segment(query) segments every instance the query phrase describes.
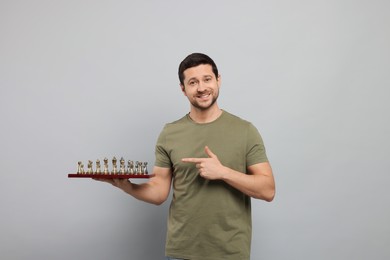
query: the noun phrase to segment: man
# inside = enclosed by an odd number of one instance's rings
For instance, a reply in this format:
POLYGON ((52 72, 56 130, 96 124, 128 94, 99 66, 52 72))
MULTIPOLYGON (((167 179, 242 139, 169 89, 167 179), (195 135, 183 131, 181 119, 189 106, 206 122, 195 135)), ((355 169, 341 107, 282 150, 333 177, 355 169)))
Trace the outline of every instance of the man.
POLYGON ((121 189, 139 200, 159 205, 167 199, 172 182, 173 194, 169 214, 166 247, 167 259, 216 260, 242 260, 250 258, 251 231, 251 197, 272 202, 275 192, 275 185, 271 167, 268 161, 260 134, 252 124, 233 115, 219 108, 217 101, 221 84, 221 77, 213 60, 205 54, 194 53, 184 58, 179 67, 180 88, 190 103, 190 112, 182 118, 165 126, 158 139, 156 146, 156 159, 153 171, 154 176, 147 183, 134 184, 127 180, 114 179, 106 181, 121 189))

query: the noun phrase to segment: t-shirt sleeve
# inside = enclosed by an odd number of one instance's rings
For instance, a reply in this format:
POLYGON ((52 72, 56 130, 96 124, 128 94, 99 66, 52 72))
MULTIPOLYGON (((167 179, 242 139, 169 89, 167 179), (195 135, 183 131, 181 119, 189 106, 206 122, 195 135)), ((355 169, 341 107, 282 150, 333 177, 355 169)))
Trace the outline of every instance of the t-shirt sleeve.
POLYGON ((155 166, 167 168, 171 168, 172 164, 168 153, 167 151, 166 142, 167 126, 165 126, 158 138, 155 149, 155 166))
POLYGON ((259 132, 254 125, 250 123, 248 128, 247 137, 247 152, 246 156, 247 166, 253 165, 258 163, 267 162, 268 162, 268 160, 262 138, 259 132))

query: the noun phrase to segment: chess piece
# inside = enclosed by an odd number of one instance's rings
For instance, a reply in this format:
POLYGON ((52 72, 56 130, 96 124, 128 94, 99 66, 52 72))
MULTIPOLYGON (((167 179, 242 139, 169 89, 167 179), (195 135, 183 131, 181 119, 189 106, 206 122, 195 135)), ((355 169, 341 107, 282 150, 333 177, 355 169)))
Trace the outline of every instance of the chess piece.
POLYGON ((128 162, 128 172, 127 170, 128 174, 134 174, 134 162, 130 160, 128 162))
POLYGON ((134 174, 138 174, 138 169, 139 161, 136 161, 134 165, 134 174))
POLYGON ((108 159, 106 158, 104 158, 103 162, 104 160, 104 166, 103 173, 105 174, 109 174, 108 163, 108 159))
POLYGON ((126 174, 130 174, 130 165, 131 161, 129 160, 128 159, 127 165, 126 174))
POLYGON ((84 168, 84 164, 82 162, 80 165, 80 174, 85 174, 84 168))
POLYGON ((143 168, 142 173, 146 175, 148 174, 147 165, 149 163, 145 162, 143 164, 143 168))
POLYGON ((125 161, 123 157, 121 157, 120 162, 120 174, 125 174, 126 172, 125 165, 125 161))
POLYGON ((142 174, 142 162, 137 161, 136 163, 137 165, 137 174, 142 174))
POLYGON ((112 162, 113 168, 111 173, 113 174, 117 174, 118 173, 117 168, 117 163, 116 165, 117 161, 116 157, 113 157, 112 162))
POLYGON ((92 166, 93 162, 89 160, 88 162, 87 169, 87 174, 93 174, 93 171, 92 166))
POLYGON ((80 160, 78 163, 77 174, 81 174, 82 172, 82 168, 81 167, 82 163, 80 160))
POLYGON ((134 164, 134 174, 138 174, 139 170, 138 171, 139 161, 136 161, 134 164))
POLYGON ((101 166, 99 158, 96 162, 96 167, 95 174, 101 174, 101 166))

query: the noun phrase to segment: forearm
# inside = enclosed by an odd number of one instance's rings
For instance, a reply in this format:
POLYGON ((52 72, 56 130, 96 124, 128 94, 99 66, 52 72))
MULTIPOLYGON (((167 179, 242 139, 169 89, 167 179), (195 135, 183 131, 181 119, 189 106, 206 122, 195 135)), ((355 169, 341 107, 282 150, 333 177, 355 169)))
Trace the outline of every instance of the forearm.
POLYGON ((224 173, 221 178, 227 183, 233 187, 239 190, 245 194, 249 196, 257 199, 261 199, 269 202, 272 201, 275 195, 275 188, 274 179, 272 174, 245 174, 226 167, 225 168, 224 173))
POLYGON ((119 187, 121 189, 125 192, 137 199, 145 202, 153 204, 158 205, 162 204, 166 199, 166 193, 160 190, 158 186, 155 183, 151 182, 140 184, 136 184, 128 182, 125 186, 119 187))
POLYGON ((205 151, 209 158, 183 158, 181 162, 195 163, 201 177, 211 180, 222 180, 250 197, 261 199, 267 201, 272 201, 275 194, 275 185, 272 170, 269 162, 263 162, 254 164, 247 167, 247 174, 236 171, 221 164, 217 156, 206 146, 205 151))
POLYGON ((171 185, 171 170, 168 168, 155 167, 153 173, 154 176, 150 178, 148 182, 140 184, 136 184, 132 183, 128 180, 118 179, 113 179, 109 182, 120 189, 137 199, 146 202, 158 205, 162 204, 167 198, 169 194, 171 185))

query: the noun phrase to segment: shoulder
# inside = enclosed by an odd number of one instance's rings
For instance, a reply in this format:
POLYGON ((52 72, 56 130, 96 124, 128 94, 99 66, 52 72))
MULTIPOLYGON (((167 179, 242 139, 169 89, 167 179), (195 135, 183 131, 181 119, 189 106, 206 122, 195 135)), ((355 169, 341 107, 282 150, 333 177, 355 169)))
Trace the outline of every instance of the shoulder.
POLYGON ((252 135, 259 135, 259 131, 255 125, 251 122, 238 116, 232 114, 228 112, 224 111, 224 125, 228 127, 231 131, 243 134, 247 135, 245 136, 252 135))
POLYGON ((165 124, 163 128, 162 132, 167 133, 172 131, 176 131, 176 130, 181 128, 188 124, 188 117, 186 113, 186 115, 179 119, 165 124))
POLYGON ((187 114, 182 117, 174 121, 167 123, 166 126, 172 126, 185 123, 188 121, 188 114, 187 114))
POLYGON ((252 123, 240 117, 228 112, 224 110, 223 117, 222 119, 229 123, 233 123, 239 125, 248 127, 253 125, 252 124, 252 123))

